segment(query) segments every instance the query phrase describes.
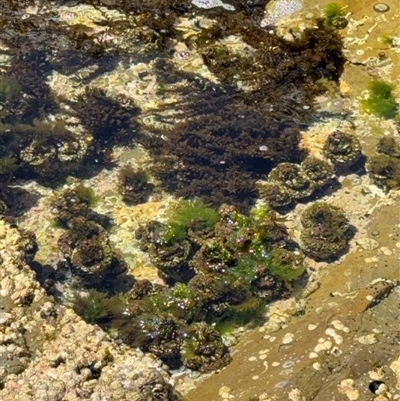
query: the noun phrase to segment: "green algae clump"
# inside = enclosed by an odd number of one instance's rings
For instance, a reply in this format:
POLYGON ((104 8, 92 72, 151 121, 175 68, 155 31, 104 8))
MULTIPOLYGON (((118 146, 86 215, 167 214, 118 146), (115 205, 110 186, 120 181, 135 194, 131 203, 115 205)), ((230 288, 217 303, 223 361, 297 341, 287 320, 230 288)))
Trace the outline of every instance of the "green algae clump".
POLYGON ((171 218, 171 222, 179 224, 184 226, 188 226, 195 220, 201 220, 207 228, 211 228, 215 225, 219 218, 218 213, 213 209, 205 206, 203 202, 197 198, 192 201, 188 201, 182 200, 179 204, 177 208, 174 212, 171 218))
POLYGON ((394 85, 387 82, 381 80, 377 80, 370 83, 368 87, 369 93, 368 98, 362 101, 362 107, 368 114, 372 114, 382 118, 387 119, 395 118, 397 114, 399 109, 399 105, 395 98, 393 94, 393 90, 396 89, 394 85))
POLYGON ((387 35, 383 35, 380 37, 380 41, 385 45, 390 48, 395 46, 394 43, 394 38, 391 36, 387 35))
POLYGON ((77 195, 79 200, 84 201, 88 206, 92 208, 95 207, 98 203, 100 199, 100 197, 96 195, 94 191, 91 187, 87 187, 82 184, 78 184, 74 189, 77 195))
POLYGON ((347 20, 343 17, 345 16, 344 9, 345 7, 337 3, 330 3, 325 7, 324 11, 324 15, 325 17, 324 22, 326 26, 335 28, 342 29, 347 25, 347 20))
POLYGON ((302 274, 303 274, 306 268, 302 261, 304 259, 301 255, 299 256, 283 248, 276 248, 270 252, 268 260, 268 269, 271 274, 275 277, 280 279, 284 281, 285 285, 289 288, 291 288, 291 282, 296 279, 302 274))
POLYGON ((75 294, 72 305, 73 310, 89 324, 96 324, 108 319, 110 319, 114 316, 122 313, 124 303, 122 297, 117 295, 112 297, 107 297, 107 294, 91 288, 86 296, 79 293, 75 294))
POLYGON ((213 228, 219 219, 217 211, 205 205, 199 198, 195 198, 193 201, 181 200, 177 206, 170 211, 168 226, 164 235, 164 239, 169 242, 178 241, 183 239, 188 235, 194 242, 201 243, 206 238, 212 235, 213 228))

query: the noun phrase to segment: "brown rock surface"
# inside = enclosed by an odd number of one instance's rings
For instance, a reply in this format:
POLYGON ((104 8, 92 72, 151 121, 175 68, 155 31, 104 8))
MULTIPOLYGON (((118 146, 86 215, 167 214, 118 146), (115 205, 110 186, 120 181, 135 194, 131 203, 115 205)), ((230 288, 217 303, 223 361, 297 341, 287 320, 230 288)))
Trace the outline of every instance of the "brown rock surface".
POLYGON ((220 372, 204 379, 188 395, 188 401, 221 400, 220 390, 222 386, 230 389, 229 394, 233 400, 244 401, 253 396, 258 396, 262 400, 287 400, 296 388, 305 400, 345 400, 350 399, 340 393, 340 382, 351 378, 357 399, 364 401, 370 400, 372 395, 368 389, 368 383, 383 372, 381 380, 385 381, 393 395, 399 393, 396 383, 398 379, 389 366, 399 357, 399 315, 400 293, 398 284, 400 277, 399 259, 400 249, 400 198, 387 205, 372 214, 368 232, 380 233, 376 238, 382 251, 358 249, 339 264, 326 266, 318 289, 306 299, 305 314, 300 317, 292 317, 286 328, 269 334, 261 328, 246 335, 234 349, 232 363, 220 372))

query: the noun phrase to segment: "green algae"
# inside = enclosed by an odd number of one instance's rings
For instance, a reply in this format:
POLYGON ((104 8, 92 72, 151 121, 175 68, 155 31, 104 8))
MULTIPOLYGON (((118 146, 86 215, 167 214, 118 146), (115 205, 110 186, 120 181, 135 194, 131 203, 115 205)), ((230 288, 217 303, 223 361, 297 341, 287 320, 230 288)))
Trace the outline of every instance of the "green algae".
POLYGON ((265 320, 265 315, 267 308, 265 302, 261 299, 257 297, 251 297, 244 302, 238 305, 229 305, 222 314, 218 313, 210 313, 206 320, 215 325, 216 328, 221 335, 230 335, 236 329, 247 325, 254 326, 262 324, 265 320))
POLYGON ((342 20, 344 17, 345 13, 344 11, 345 7, 337 3, 330 3, 325 7, 324 11, 324 15, 325 17, 324 22, 326 26, 330 27, 339 28, 342 20))
POLYGON ((202 230, 211 230, 217 222, 219 218, 218 214, 214 209, 205 206, 205 204, 198 198, 191 201, 181 200, 176 207, 171 209, 169 212, 169 216, 167 228, 164 230, 162 238, 166 243, 170 243, 183 240, 187 235, 187 231, 189 227, 199 226, 200 224, 202 230))
POLYGON ((271 274, 276 277, 284 281, 286 286, 291 289, 291 283, 305 272, 306 268, 305 264, 301 263, 300 258, 296 257, 296 255, 282 248, 276 248, 270 252, 268 260, 268 268, 271 274))
POLYGON ((171 243, 180 241, 186 238, 187 234, 187 231, 186 226, 174 222, 170 222, 172 223, 169 223, 163 234, 162 238, 163 242, 167 243, 171 243))
POLYGON ((395 118, 397 114, 399 109, 399 105, 395 98, 393 94, 394 88, 395 90, 395 85, 389 83, 382 80, 377 80, 371 82, 368 87, 369 93, 368 98, 362 101, 362 106, 363 110, 369 114, 373 114, 381 118, 388 119, 395 118))
POLYGON ((82 184, 78 184, 74 189, 79 199, 80 200, 85 202, 88 206, 92 208, 96 206, 98 203, 100 199, 100 197, 96 195, 94 191, 91 187, 87 187, 82 184))
POLYGON ((218 214, 215 210, 211 208, 206 206, 198 197, 192 201, 188 201, 182 200, 178 205, 171 216, 170 222, 184 226, 189 226, 193 220, 199 220, 203 221, 206 227, 211 228, 215 225, 219 218, 218 214))
POLYGON ((124 303, 123 298, 117 295, 112 297, 109 297, 104 293, 91 288, 86 296, 79 294, 75 294, 72 305, 73 310, 85 320, 88 324, 97 324, 107 319, 111 319, 116 315, 121 313, 124 303))
POLYGON ((381 42, 386 46, 390 48, 394 46, 394 38, 392 36, 386 35, 385 34, 380 37, 381 42))

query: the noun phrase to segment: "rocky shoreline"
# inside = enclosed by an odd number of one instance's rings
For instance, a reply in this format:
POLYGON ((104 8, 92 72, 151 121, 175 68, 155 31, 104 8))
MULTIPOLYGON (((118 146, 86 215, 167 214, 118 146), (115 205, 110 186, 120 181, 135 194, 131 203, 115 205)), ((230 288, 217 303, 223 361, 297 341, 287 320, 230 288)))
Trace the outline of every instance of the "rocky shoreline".
POLYGON ((50 400, 48 401, 89 399, 94 400, 129 400, 146 401, 150 399, 168 401, 178 399, 174 396, 168 372, 157 359, 150 355, 116 342, 97 326, 87 324, 69 308, 55 304, 54 300, 46 295, 36 279, 35 273, 26 263, 26 254, 27 242, 24 234, 14 226, 0 219, 0 259, 1 263, 0 282, 0 353, 1 357, 0 378, 1 385, 0 396, 2 401, 50 400))
MULTIPOLYGON (((224 183, 219 173, 229 162, 241 174, 237 160, 262 159, 268 151, 274 154, 266 165, 278 176, 267 183, 272 190, 287 182, 285 174, 277 174, 274 157, 285 159, 278 136, 266 144, 263 135, 277 129, 274 121, 251 109, 254 105, 275 100, 263 98, 267 91, 234 105, 217 84, 232 85, 246 98, 260 78, 246 88, 246 80, 252 78, 237 66, 225 75, 225 55, 239 57, 250 70, 258 42, 247 30, 240 31, 254 48, 232 34, 219 40, 215 50, 205 41, 202 29, 224 36, 223 22, 215 25, 211 18, 180 18, 163 26, 145 10, 134 15, 112 10, 114 1, 100 2, 111 7, 59 6, 54 20, 65 24, 55 39, 50 68, 42 58, 42 43, 28 32, 36 52, 25 66, 25 56, 2 43, 2 71, 8 74, 12 64, 5 118, 12 122, 14 110, 23 110, 21 120, 32 117, 30 123, 6 124, 5 168, 0 173, 0 192, 3 191, 15 218, 3 215, 0 220, 0 400, 369 401, 400 400, 400 353, 399 353, 398 308, 400 299, 400 195, 398 190, 386 192, 387 177, 367 172, 359 159, 376 156, 376 146, 383 137, 399 140, 399 120, 387 120, 360 111, 368 97, 366 81, 377 78, 399 84, 399 42, 381 51, 382 35, 396 28, 397 11, 386 14, 375 10, 373 1, 355 1, 345 7, 348 25, 332 36, 339 48, 343 38, 345 59, 341 56, 330 77, 314 82, 316 92, 323 91, 315 98, 283 92, 287 98, 266 113, 285 119, 293 111, 293 117, 307 120, 311 111, 319 118, 302 132, 299 127, 287 126, 288 142, 293 142, 292 163, 280 163, 300 170, 300 154, 303 150, 316 158, 326 158, 326 142, 332 133, 348 133, 357 140, 353 169, 336 169, 335 184, 322 182, 323 191, 294 193, 276 207, 298 204, 282 216, 288 236, 310 256, 322 256, 307 249, 301 236, 301 215, 317 198, 326 203, 326 208, 343 208, 344 219, 353 228, 352 238, 335 252, 321 255, 329 261, 318 262, 307 257, 307 273, 289 286, 292 297, 269 304, 264 323, 250 331, 241 326, 241 341, 224 337, 225 344, 231 347, 232 362, 215 373, 199 376, 184 367, 171 376, 171 371, 151 353, 146 354, 96 325, 87 323, 65 304, 66 292, 55 301, 41 286, 32 267, 33 257, 45 272, 70 264, 75 273, 80 270, 76 260, 84 258, 85 238, 80 238, 81 252, 68 234, 73 216, 65 219, 63 227, 52 227, 55 211, 53 174, 60 167, 63 191, 82 185, 92 189, 101 199, 91 213, 114 222, 98 231, 104 233, 103 243, 122 257, 127 276, 149 280, 156 286, 167 287, 150 255, 139 248, 137 229, 156 220, 161 228, 171 207, 179 202, 177 196, 191 196, 193 192, 185 192, 194 181, 190 179, 192 163, 197 163, 197 150, 207 148, 203 179, 212 171, 224 183), (199 108, 206 116, 213 107, 219 110, 213 123, 205 122, 204 128, 194 119, 189 124, 182 121, 182 109, 194 117, 199 108), (30 102, 45 95, 48 109, 33 119, 30 102), (215 139, 224 126, 225 134, 233 132, 227 143, 220 145, 215 139), (162 34, 179 32, 179 39, 172 38, 167 53, 162 34), (255 143, 238 153, 237 139, 243 131, 242 144, 255 143), (159 174, 150 178, 143 173, 157 165, 159 174), (89 164, 90 174, 71 178, 89 164), (165 59, 153 63, 152 56, 160 50, 165 59), (91 60, 85 67, 77 48, 91 60), (23 151, 16 150, 14 144, 25 139, 23 151), (61 48, 72 62, 64 66, 61 48), (103 122, 102 113, 119 116, 103 122), (126 51, 126 57, 118 64, 119 50, 126 51), (243 112, 233 130, 231 121, 243 112), (61 250, 59 238, 71 248, 61 250), (36 86, 37 75, 47 81, 36 86), (25 174, 40 178, 24 181, 25 174), (171 135, 169 148, 163 134, 171 135), (109 23, 117 33, 104 29, 109 23), (14 76, 21 76, 22 90, 14 76), (331 263, 329 256, 340 257, 331 263), (193 142, 190 146, 185 141, 190 137, 193 142), (171 128, 174 119, 178 128, 171 128)), ((315 18, 319 18, 327 2, 270 1, 268 21, 280 21, 276 29, 288 50, 307 31, 310 38, 323 24, 317 28, 315 18)), ((20 17, 31 22, 49 44, 55 28, 51 24, 41 32, 42 16, 50 11, 35 5, 26 8, 26 15, 10 9, 14 23, 20 17)), ((247 207, 250 196, 256 199, 253 178, 235 179, 234 174, 227 195, 206 194, 211 200, 229 199, 244 189, 249 192, 243 203, 235 198, 240 207, 247 207)), ((303 53, 310 75, 313 71, 309 63, 316 57, 323 72, 324 57, 303 53)), ((10 30, 16 43, 24 40, 24 33, 10 30)), ((279 67, 292 71, 282 51, 279 67)), ((209 189, 201 180, 190 191, 209 189)), ((212 9, 208 15, 224 19, 226 15, 212 9)), ((334 162, 325 166, 326 176, 332 176, 334 162)), ((95 274, 86 274, 86 284, 89 289, 95 274)), ((325 44, 323 35, 318 39, 322 50, 325 44)), ((147 235, 156 244, 160 237, 147 235)), ((54 291, 62 281, 53 281, 54 291)), ((248 229, 247 251, 252 229, 248 229)))

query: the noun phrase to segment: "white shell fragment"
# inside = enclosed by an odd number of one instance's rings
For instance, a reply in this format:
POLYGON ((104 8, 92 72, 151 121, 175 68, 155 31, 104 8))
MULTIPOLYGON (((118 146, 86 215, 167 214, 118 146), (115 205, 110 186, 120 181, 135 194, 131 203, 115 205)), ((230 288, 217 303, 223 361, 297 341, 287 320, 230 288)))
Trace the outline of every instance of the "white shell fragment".
POLYGON ((340 382, 337 387, 338 388, 338 392, 347 396, 347 398, 351 401, 355 401, 359 399, 359 393, 355 386, 354 380, 350 379, 345 379, 340 382))
POLYGON ((378 248, 379 247, 379 243, 375 240, 370 238, 361 238, 356 241, 356 242, 362 249, 367 250, 374 250, 378 248))
POLYGON ((339 331, 343 331, 343 332, 347 333, 351 330, 348 327, 344 326, 344 325, 341 321, 337 320, 332 320, 330 324, 337 330, 339 331))
POLYGON ((327 328, 329 329, 326 329, 325 334, 331 337, 335 337, 336 333, 337 332, 333 329, 331 328, 327 328))
POLYGON ((282 340, 282 344, 289 344, 293 342, 294 336, 292 333, 286 333, 283 338, 282 340))
POLYGON ((312 367, 316 370, 321 370, 321 364, 318 362, 314 362, 316 363, 313 363, 312 367))
POLYGON ((332 342, 327 340, 326 342, 320 343, 314 348, 314 352, 318 353, 322 351, 326 351, 330 350, 332 346, 332 342))
POLYGON ((296 389, 292 389, 289 393, 288 396, 290 400, 291 401, 306 401, 304 395, 303 397, 301 392, 298 388, 294 388, 296 389))
POLYGON ((362 344, 367 345, 371 345, 377 343, 378 341, 374 333, 358 337, 357 340, 359 342, 362 344))
POLYGON ((333 338, 336 345, 342 345, 343 343, 343 337, 339 335, 335 335, 334 338, 333 338))

